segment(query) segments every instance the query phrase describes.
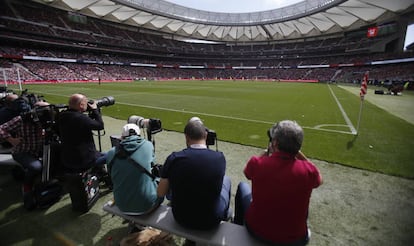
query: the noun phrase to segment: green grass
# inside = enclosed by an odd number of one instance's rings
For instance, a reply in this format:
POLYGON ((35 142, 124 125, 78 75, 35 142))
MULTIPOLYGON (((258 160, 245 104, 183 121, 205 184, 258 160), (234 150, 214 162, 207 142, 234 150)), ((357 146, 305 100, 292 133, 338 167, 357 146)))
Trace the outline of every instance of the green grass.
POLYGON ((71 93, 80 92, 91 98, 99 98, 105 96, 114 96, 116 100, 115 105, 102 108, 103 114, 120 119, 126 119, 133 114, 149 118, 161 118, 164 129, 182 132, 185 123, 191 116, 199 116, 209 128, 215 130, 220 140, 265 148, 268 140, 266 132, 274 122, 286 119, 294 120, 304 127, 305 138, 302 150, 308 157, 398 176, 414 178, 413 152, 414 140, 414 125, 407 122, 370 103, 365 101, 358 136, 352 135, 332 94, 330 88, 339 101, 354 127, 357 127, 358 115, 360 107, 359 97, 334 85, 318 84, 239 81, 235 82, 211 81, 193 81, 155 82, 147 82, 94 84, 24 85, 29 91, 44 95, 47 101, 54 103, 66 103, 71 93))

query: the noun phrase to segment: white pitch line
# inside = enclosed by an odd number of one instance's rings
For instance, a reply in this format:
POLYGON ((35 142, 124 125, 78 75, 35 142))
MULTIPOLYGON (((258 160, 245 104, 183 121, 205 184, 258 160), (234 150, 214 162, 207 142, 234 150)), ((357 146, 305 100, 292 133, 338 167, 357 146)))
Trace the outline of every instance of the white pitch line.
POLYGON ((355 135, 356 135, 357 131, 356 130, 346 113, 338 99, 331 88, 329 84, 328 83, 328 87, 339 108, 343 116, 346 123, 350 129, 351 133, 355 135))
MULTIPOLYGON (((117 102, 115 103, 130 106, 135 106, 154 109, 162 110, 167 111, 183 113, 188 113, 196 115, 208 116, 213 117, 227 119, 237 120, 249 122, 260 123, 269 124, 273 125, 275 122, 264 121, 260 120, 249 119, 237 117, 219 115, 206 113, 191 111, 180 110, 168 108, 153 106, 139 104, 125 103, 121 102, 117 102)), ((310 127, 302 126, 302 128, 307 129, 332 132, 350 134, 349 132, 341 131, 336 130, 324 129, 318 127, 310 127)), ((56 93, 42 92, 44 94, 48 94, 58 96, 68 97, 70 96, 56 93)))

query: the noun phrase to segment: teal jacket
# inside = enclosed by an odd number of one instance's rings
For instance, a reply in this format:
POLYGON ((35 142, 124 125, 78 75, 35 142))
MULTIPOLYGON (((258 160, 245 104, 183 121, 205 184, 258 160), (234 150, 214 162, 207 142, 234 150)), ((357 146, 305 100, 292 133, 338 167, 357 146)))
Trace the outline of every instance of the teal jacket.
MULTIPOLYGON (((113 190, 115 203, 123 213, 136 214, 141 214, 146 212, 156 205, 157 201, 157 183, 148 175, 138 168, 126 158, 116 157, 115 154, 115 147, 108 151, 107 161, 113 184, 113 190)), ((151 171, 151 163, 155 160, 154 152, 154 148, 151 142, 139 136, 130 136, 120 142, 119 148, 123 148, 128 152, 130 157, 140 164, 149 171, 151 171)))

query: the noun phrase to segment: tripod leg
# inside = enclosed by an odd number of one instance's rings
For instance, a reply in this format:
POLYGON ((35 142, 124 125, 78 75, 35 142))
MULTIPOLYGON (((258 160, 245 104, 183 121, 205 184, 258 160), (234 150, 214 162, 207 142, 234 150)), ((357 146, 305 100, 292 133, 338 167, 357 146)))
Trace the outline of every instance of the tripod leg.
POLYGON ((50 144, 45 144, 43 148, 43 157, 42 162, 43 160, 42 175, 42 182, 46 182, 49 181, 50 162, 50 144))
POLYGON ((100 129, 99 131, 98 129, 98 140, 99 148, 99 152, 102 152, 101 139, 100 129))

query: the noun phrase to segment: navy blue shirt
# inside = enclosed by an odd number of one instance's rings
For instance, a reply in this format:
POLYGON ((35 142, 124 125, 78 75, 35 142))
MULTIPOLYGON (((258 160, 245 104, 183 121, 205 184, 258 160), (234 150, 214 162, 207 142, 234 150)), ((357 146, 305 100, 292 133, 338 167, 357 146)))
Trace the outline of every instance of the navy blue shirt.
POLYGON ((168 179, 171 192, 172 192, 171 204, 174 217, 177 222, 183 226, 195 229, 209 229, 219 224, 221 219, 216 213, 216 207, 220 198, 220 194, 225 173, 226 163, 225 158, 222 152, 217 152, 209 149, 187 148, 181 151, 172 153, 166 160, 162 170, 161 177, 168 179))

